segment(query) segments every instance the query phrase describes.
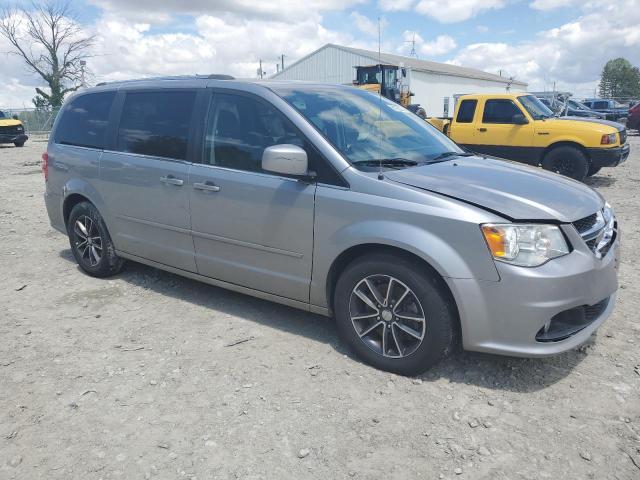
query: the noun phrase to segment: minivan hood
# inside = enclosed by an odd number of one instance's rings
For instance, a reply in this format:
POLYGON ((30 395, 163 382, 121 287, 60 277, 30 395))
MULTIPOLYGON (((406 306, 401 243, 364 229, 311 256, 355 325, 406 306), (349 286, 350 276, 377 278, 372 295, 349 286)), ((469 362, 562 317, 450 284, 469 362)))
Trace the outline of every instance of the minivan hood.
POLYGON ((385 172, 385 177, 392 181, 455 198, 500 214, 512 220, 551 220, 563 222, 572 222, 595 213, 603 207, 605 201, 597 192, 583 184, 563 176, 513 162, 483 157, 458 157, 448 161, 399 170, 385 172))

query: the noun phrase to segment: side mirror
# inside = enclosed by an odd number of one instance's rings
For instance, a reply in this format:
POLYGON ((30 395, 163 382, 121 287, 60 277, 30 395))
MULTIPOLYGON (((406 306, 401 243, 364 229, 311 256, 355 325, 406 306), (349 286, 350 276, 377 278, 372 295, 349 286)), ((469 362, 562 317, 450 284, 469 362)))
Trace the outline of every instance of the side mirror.
POLYGON ((16 120, 20 120, 19 119, 18 115, 14 114, 13 116, 12 114, 12 118, 16 120))
POLYGON ((281 174, 299 176, 304 176, 308 175, 308 160, 306 152, 298 146, 290 144, 281 144, 268 147, 263 152, 261 164, 263 170, 281 174))
POLYGON ((524 125, 529 123, 524 114, 520 113, 518 114, 513 115, 512 119, 512 123, 516 124, 517 125, 524 125))

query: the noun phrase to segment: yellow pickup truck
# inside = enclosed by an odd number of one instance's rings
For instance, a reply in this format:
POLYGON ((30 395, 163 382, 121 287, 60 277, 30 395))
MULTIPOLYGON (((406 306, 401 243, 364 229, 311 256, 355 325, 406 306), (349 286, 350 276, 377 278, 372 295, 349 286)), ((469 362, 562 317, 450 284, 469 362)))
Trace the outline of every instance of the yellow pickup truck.
POLYGON ((453 118, 431 118, 427 121, 447 135, 458 144, 474 152, 517 161, 537 166, 580 180, 595 174, 603 167, 614 167, 628 158, 630 148, 626 140, 627 134, 624 125, 604 120, 573 117, 558 117, 533 95, 525 93, 513 94, 481 94, 459 96, 453 118))
POLYGON ((12 118, 0 110, 0 144, 7 143, 12 143, 17 147, 23 147, 28 137, 25 132, 22 122, 15 117, 12 118))

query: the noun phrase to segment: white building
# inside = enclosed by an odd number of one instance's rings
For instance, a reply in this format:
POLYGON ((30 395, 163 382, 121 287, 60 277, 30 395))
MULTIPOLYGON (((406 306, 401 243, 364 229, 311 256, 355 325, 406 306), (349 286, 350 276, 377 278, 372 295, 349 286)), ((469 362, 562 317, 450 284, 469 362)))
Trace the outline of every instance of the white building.
POLYGON ((395 65, 406 68, 411 91, 415 94, 411 103, 420 103, 429 116, 449 116, 453 114, 454 95, 469 93, 503 93, 507 91, 526 91, 527 84, 521 81, 511 79, 479 70, 386 53, 382 53, 378 57, 378 52, 341 46, 333 44, 327 44, 272 76, 273 79, 290 80, 302 80, 346 84, 351 84, 355 77, 355 66, 375 65, 379 63, 395 65))

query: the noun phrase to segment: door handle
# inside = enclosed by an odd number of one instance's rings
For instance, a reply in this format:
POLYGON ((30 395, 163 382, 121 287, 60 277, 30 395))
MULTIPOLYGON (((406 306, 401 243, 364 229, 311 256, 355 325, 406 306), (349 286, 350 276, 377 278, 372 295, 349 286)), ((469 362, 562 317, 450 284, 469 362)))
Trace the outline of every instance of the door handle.
POLYGON ((174 175, 169 175, 160 178, 160 181, 165 184, 169 185, 182 186, 184 183, 184 181, 173 176, 174 175))
POLYGON ((477 129, 481 132, 486 132, 487 130, 487 128, 483 127, 477 129))
POLYGON ((212 182, 211 181, 207 181, 203 183, 195 183, 193 184, 193 188, 197 190, 206 191, 216 192, 220 191, 221 187, 216 185, 212 182))

